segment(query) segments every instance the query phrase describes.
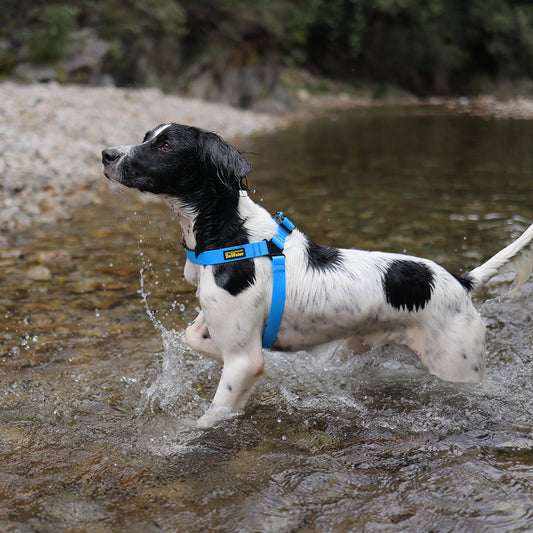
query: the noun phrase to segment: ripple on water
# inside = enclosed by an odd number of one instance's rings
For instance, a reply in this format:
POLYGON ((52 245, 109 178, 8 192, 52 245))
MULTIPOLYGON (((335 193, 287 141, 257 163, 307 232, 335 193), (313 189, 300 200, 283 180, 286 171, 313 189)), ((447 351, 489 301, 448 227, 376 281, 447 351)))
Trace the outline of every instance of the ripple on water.
MULTIPOLYGON (((532 531, 533 413, 533 281, 527 282, 518 294, 503 298, 508 286, 500 279, 478 293, 476 303, 487 323, 487 379, 476 385, 445 383, 430 375, 410 352, 390 346, 353 357, 332 345, 307 354, 266 354, 267 377, 257 388, 243 415, 203 431, 194 426, 215 392, 221 365, 191 352, 184 344, 183 330, 195 315, 194 290, 182 279, 183 253, 178 251, 179 230, 167 208, 129 191, 113 192, 98 206, 77 209, 69 223, 16 236, 16 244, 0 252, 0 354, 1 358, 0 495, 2 506, 0 528, 24 531, 91 530, 234 531, 532 531)), ((248 147, 257 159, 251 181, 272 211, 283 209, 317 242, 410 253, 438 259, 450 270, 467 269, 498 250, 528 225, 532 202, 530 142, 533 124, 487 121, 384 109, 300 125, 248 147)))

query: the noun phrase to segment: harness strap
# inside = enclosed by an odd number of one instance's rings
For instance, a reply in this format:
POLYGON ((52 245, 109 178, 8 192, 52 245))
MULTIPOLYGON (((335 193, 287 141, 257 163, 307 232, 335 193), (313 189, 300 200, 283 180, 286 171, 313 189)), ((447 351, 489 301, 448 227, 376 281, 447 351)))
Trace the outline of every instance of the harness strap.
POLYGON ((272 293, 271 306, 269 315, 262 342, 263 348, 269 349, 272 347, 277 336, 283 313, 285 300, 286 287, 285 264, 285 256, 282 254, 272 257, 273 282, 272 293))
POLYGON ((285 258, 283 251, 286 238, 296 226, 279 211, 273 217, 278 225, 278 231, 269 241, 265 240, 226 248, 205 251, 198 254, 193 250, 186 249, 187 258, 192 262, 201 265, 210 265, 219 264, 264 256, 270 257, 272 261, 273 281, 271 306, 262 344, 264 348, 271 348, 276 338, 283 313, 286 291, 285 258))
POLYGON ((186 249, 187 258, 193 263, 201 265, 211 265, 220 264, 262 256, 266 256, 270 254, 266 240, 257 242, 250 243, 240 246, 205 251, 198 254, 193 250, 186 249))

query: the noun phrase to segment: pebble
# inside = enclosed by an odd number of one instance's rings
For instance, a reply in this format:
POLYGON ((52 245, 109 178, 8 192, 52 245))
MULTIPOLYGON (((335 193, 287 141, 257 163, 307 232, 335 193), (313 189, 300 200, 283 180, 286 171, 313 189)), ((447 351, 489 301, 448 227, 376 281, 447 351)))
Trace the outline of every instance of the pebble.
MULTIPOLYGON (((292 119, 259 112, 235 109, 227 105, 166 94, 156 88, 133 89, 68 85, 60 85, 56 82, 45 84, 22 85, 7 81, 0 84, 0 245, 8 245, 7 235, 29 228, 37 223, 45 224, 60 219, 68 220, 76 206, 91 205, 99 201, 98 195, 105 185, 101 164, 101 150, 106 147, 139 143, 144 133, 158 124, 173 121, 196 126, 216 132, 232 142, 255 133, 267 133, 284 126, 292 119)), ((449 110, 511 118, 533 118, 533 100, 518 98, 508 102, 501 102, 489 97, 469 100, 461 99, 448 101, 449 110)), ((309 104, 311 109, 333 106, 327 100, 319 99, 309 104)), ((300 96, 306 100, 309 96, 302 92, 300 96)), ((343 101, 336 97, 337 105, 343 101)), ((360 105, 370 105, 367 100, 360 105)), ((445 101, 432 102, 442 105, 445 101)))
POLYGON ((70 253, 67 251, 62 249, 56 250, 42 251, 37 254, 37 261, 42 264, 47 265, 54 265, 66 263, 70 262, 72 258, 70 253))
POLYGON ((26 229, 37 223, 48 223, 60 219, 68 219, 73 209, 80 205, 90 205, 98 200, 98 190, 105 182, 101 166, 101 151, 104 147, 138 143, 143 139, 144 133, 158 124, 173 121, 201 127, 218 133, 231 140, 258 132, 269 132, 281 126, 284 119, 271 115, 233 108, 226 105, 166 94, 154 88, 136 90, 108 87, 63 86, 56 83, 28 85, 5 82, 0 84, 0 210, 0 235, 26 229))
POLYGON ((101 287, 101 281, 97 279, 85 279, 77 282, 73 284, 71 288, 71 292, 77 294, 84 294, 91 293, 95 291, 101 287))
POLYGON ((47 267, 43 265, 37 265, 29 268, 26 272, 26 276, 29 280, 36 281, 48 281, 52 279, 52 274, 51 270, 47 267))

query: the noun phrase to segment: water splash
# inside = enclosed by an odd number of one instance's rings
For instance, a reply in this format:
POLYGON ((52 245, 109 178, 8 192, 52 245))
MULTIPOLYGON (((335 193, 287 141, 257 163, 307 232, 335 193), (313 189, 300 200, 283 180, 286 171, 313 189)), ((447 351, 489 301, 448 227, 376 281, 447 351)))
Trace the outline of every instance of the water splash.
MULTIPOLYGON (((161 368, 154 382, 142 390, 140 407, 141 411, 148 411, 152 414, 162 411, 174 414, 187 415, 193 414, 196 416, 206 409, 208 404, 205 399, 199 394, 201 390, 200 379, 213 368, 213 362, 205 358, 201 358, 192 352, 185 343, 184 332, 166 328, 148 302, 150 292, 146 290, 145 263, 140 271, 140 294, 146 312, 156 330, 160 333, 163 349, 162 354, 161 368)), ((176 302, 172 303, 172 309, 176 308, 176 302)), ((166 317, 171 311, 167 310, 166 317)))

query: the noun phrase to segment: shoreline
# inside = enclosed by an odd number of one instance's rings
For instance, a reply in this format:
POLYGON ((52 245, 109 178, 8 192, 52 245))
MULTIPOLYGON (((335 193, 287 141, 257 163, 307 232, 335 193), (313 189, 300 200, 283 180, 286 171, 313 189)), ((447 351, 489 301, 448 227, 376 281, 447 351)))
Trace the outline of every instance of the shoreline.
POLYGON ((168 95, 158 89, 150 88, 135 90, 106 87, 64 86, 53 84, 22 85, 6 82, 0 84, 0 205, 0 237, 30 228, 35 222, 48 223, 60 219, 68 219, 72 208, 82 205, 89 205, 96 200, 98 186, 105 181, 102 173, 100 153, 104 147, 139 143, 146 132, 158 124, 174 120, 218 132, 226 138, 234 140, 258 133, 266 133, 283 126, 287 119, 266 114, 234 109, 225 105, 168 95))
POLYGON ((518 98, 505 102, 489 97, 448 99, 434 98, 421 100, 411 97, 382 100, 352 97, 345 94, 328 95, 316 97, 306 95, 297 102, 294 110, 282 115, 235 109, 227 105, 166 94, 156 88, 132 89, 51 84, 23 85, 5 82, 0 84, 0 98, 3 104, 0 111, 0 245, 8 242, 11 237, 37 223, 49 223, 70 217, 73 208, 98 202, 98 188, 105 182, 101 171, 100 152, 106 146, 138 143, 145 132, 158 124, 173 120, 218 132, 231 142, 253 135, 270 133, 298 120, 306 120, 329 111, 384 106, 443 106, 451 112, 510 119, 533 119, 533 100, 518 98))

